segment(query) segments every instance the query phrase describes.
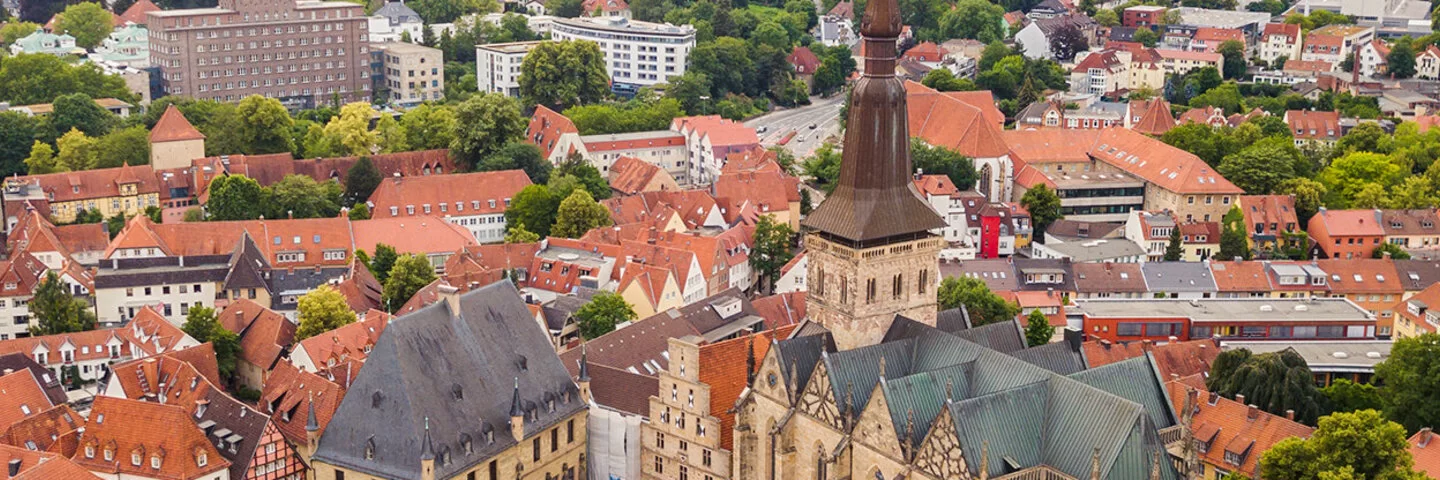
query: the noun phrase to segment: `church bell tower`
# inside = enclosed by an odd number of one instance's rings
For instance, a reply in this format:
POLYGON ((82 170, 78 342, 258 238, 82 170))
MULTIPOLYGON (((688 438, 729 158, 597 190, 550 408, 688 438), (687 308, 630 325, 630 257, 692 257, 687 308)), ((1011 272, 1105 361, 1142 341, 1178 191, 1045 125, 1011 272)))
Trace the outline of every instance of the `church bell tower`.
POLYGON ((862 20, 865 70, 851 92, 840 175, 835 190, 803 222, 808 260, 807 310, 811 319, 829 328, 839 349, 849 349, 878 343, 897 314, 934 326, 937 311, 938 257, 944 240, 929 232, 946 224, 913 187, 906 90, 895 74, 897 40, 902 28, 897 0, 871 0, 862 20))

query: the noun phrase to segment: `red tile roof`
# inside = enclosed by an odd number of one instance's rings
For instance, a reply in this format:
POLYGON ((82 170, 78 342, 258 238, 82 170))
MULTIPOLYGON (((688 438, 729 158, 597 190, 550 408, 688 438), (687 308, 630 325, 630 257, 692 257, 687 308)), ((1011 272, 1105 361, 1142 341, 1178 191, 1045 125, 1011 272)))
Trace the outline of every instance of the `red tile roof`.
POLYGON ((171 103, 151 130, 149 138, 151 143, 157 143, 203 139, 206 137, 195 128, 175 106, 171 103))
POLYGON ((408 314, 442 300, 440 287, 450 287, 444 278, 438 278, 416 291, 394 314, 398 317, 408 314))
POLYGON ((922 42, 905 51, 902 58, 913 59, 924 62, 940 62, 949 53, 945 48, 938 45, 933 42, 922 42))
POLYGON ((1001 136, 1001 128, 986 111, 995 108, 992 102, 971 102, 979 97, 974 93, 965 96, 949 95, 956 92, 942 93, 918 83, 907 81, 905 85, 907 93, 907 103, 911 136, 919 137, 931 145, 945 147, 974 158, 992 158, 1004 156, 1010 150, 1001 136))
POLYGON ((778 162, 778 153, 761 146, 757 146, 748 150, 728 154, 722 167, 722 173, 756 172, 779 172, 783 171, 778 162))
POLYGON ((1157 367, 1158 372, 1165 380, 1208 373, 1211 365, 1220 353, 1219 342, 1214 339, 1200 339, 1191 341, 1173 342, 1158 346, 1148 341, 1120 343, 1112 343, 1106 340, 1085 342, 1082 346, 1085 360, 1091 369, 1141 356, 1150 353, 1157 367))
POLYGON ((1254 261, 1211 261, 1210 265, 1219 292, 1237 292, 1241 293, 1256 292, 1267 292, 1272 291, 1272 287, 1265 263, 1254 261))
POLYGON ((419 216, 415 217, 381 218, 352 222, 354 248, 373 253, 379 244, 383 243, 393 247, 400 253, 412 253, 424 255, 435 254, 446 254, 479 244, 469 230, 436 216, 419 216))
POLYGON ((611 188, 623 195, 633 195, 645 189, 657 175, 663 174, 662 170, 657 166, 634 157, 622 156, 611 165, 608 178, 611 188))
POLYGON ((333 288, 344 296, 350 309, 358 314, 382 307, 383 287, 365 265, 356 260, 351 263, 350 270, 343 280, 332 284, 333 288))
POLYGON ((445 276, 451 285, 466 291, 471 288, 492 283, 501 279, 507 271, 530 268, 533 263, 535 255, 540 250, 540 244, 536 242, 519 244, 492 244, 471 246, 465 248, 448 258, 445 265, 445 276))
POLYGON ((839 1, 828 13, 828 15, 833 15, 847 19, 854 19, 854 8, 853 1, 839 1))
POLYGON ((732 408, 742 392, 747 388, 749 376, 755 372, 748 369, 751 364, 747 359, 752 355, 755 360, 753 367, 758 371, 760 360, 764 358, 773 342, 786 338, 795 327, 789 326, 774 330, 769 330, 700 347, 699 370, 699 381, 710 386, 710 414, 720 419, 721 449, 732 450, 734 419, 732 408))
POLYGON ((1395 315, 1403 317, 1411 322, 1420 333, 1433 332, 1437 329, 1426 319, 1428 309, 1440 307, 1440 283, 1433 283, 1408 298, 1402 300, 1395 304, 1392 309, 1395 315), (1424 306, 1419 315, 1412 314, 1408 305, 1412 302, 1424 306))
POLYGON ((1298 219, 1295 212, 1293 195, 1246 195, 1240 197, 1239 203, 1244 214, 1246 228, 1252 235, 1256 233, 1254 227, 1257 223, 1263 226, 1263 233, 1274 235, 1286 231, 1287 225, 1292 226, 1295 230, 1299 230, 1298 219))
POLYGON ((95 200, 120 196, 120 186, 134 184, 138 195, 159 193, 157 180, 150 165, 124 166, 116 168, 97 169, 15 177, 13 181, 38 185, 50 203, 84 200, 95 200))
MULTIPOLYGON (((625 270, 616 292, 626 291, 634 285, 638 285, 649 304, 650 310, 655 311, 663 299, 664 289, 667 284, 674 281, 673 275, 669 269, 656 266, 633 262, 625 264, 625 270)), ((676 282, 677 288, 680 283, 676 282)))
POLYGON ((1159 97, 1151 101, 1140 100, 1131 102, 1131 112, 1142 112, 1139 119, 1131 128, 1136 131, 1148 135, 1162 135, 1178 124, 1171 111, 1169 103, 1159 97))
POLYGON ((345 387, 313 373, 302 371, 287 362, 281 362, 272 371, 263 388, 259 407, 261 411, 269 414, 285 438, 293 444, 306 445, 306 423, 310 406, 313 402, 318 425, 322 434, 345 395, 345 387))
POLYGON ((1218 244, 1220 240, 1221 229, 1218 222, 1194 222, 1190 223, 1185 223, 1180 225, 1180 230, 1185 243, 1190 244, 1218 244))
POLYGON ((1374 210, 1335 210, 1324 209, 1312 218, 1312 223, 1317 222, 1322 223, 1326 232, 1331 236, 1380 236, 1385 234, 1379 214, 1374 210))
POLYGON ((1302 139, 1334 140, 1339 138, 1342 134, 1339 122, 1339 113, 1334 111, 1319 111, 1291 110, 1286 112, 1284 119, 1289 125, 1295 138, 1302 139))
POLYGON ((682 147, 686 146, 685 136, 675 133, 670 135, 652 136, 647 136, 643 138, 626 138, 615 136, 601 135, 583 137, 588 140, 584 145, 587 151, 592 153, 621 150, 622 151, 670 146, 675 147, 682 147))
POLYGON ((7 427, 42 411, 50 409, 53 405, 32 372, 28 370, 22 370, 0 376, 0 424, 7 427))
POLYGON ((741 212, 747 207, 763 214, 773 211, 788 211, 790 203, 800 201, 799 179, 782 173, 730 173, 720 175, 712 186, 716 202, 725 207, 725 214, 727 221, 734 222, 739 218, 741 212))
POLYGON ((100 478, 68 458, 53 452, 46 452, 34 451, 18 446, 0 445, 0 461, 8 465, 16 465, 19 471, 15 476, 10 475, 8 470, 0 470, 0 480, 96 480, 100 478))
POLYGON ((629 9, 628 3, 624 0, 585 0, 582 6, 582 11, 586 14, 592 14, 596 12, 618 12, 625 11, 629 9))
POLYGON ((540 148, 546 158, 550 157, 560 137, 568 133, 579 134, 578 129, 570 119, 542 105, 538 104, 526 131, 526 140, 540 148))
POLYGON ((413 177, 392 177, 384 179, 371 195, 367 203, 371 205, 373 218, 407 217, 421 215, 452 216, 489 215, 503 213, 507 207, 510 199, 522 189, 532 183, 523 170, 497 171, 413 177))
POLYGON ((1297 24, 1281 23, 1267 23, 1264 27, 1262 34, 1262 38, 1266 38, 1275 35, 1280 35, 1289 37, 1292 42, 1299 37, 1301 26, 1297 24))
POLYGON ((1425 474, 1430 478, 1440 478, 1440 446, 1431 428, 1427 427, 1408 438, 1409 447, 1408 449, 1414 462, 1414 469, 1425 474))
POLYGON ((1239 194, 1244 192, 1227 180, 1198 157, 1152 138, 1124 128, 1101 129, 1096 145, 1091 146, 1089 152, 1091 156, 1172 192, 1194 193, 1239 194))
POLYGON ((142 25, 147 24, 147 15, 149 12, 162 10, 150 0, 137 0, 127 9, 120 15, 120 25, 128 24, 133 24, 142 25))
POLYGON ((31 443, 40 451, 56 453, 68 458, 74 454, 78 446, 79 434, 85 418, 77 413, 67 404, 62 404, 37 413, 10 425, 5 430, 2 438, 4 444, 30 449, 31 443))
POLYGON ((367 315, 365 318, 329 331, 300 340, 291 355, 305 355, 316 368, 323 370, 329 366, 332 360, 337 363, 341 361, 352 359, 362 361, 367 358, 370 350, 388 325, 389 317, 376 315, 367 315))
MULTIPOLYGON (((1405 290, 1404 282, 1400 278, 1394 262, 1387 259, 1324 259, 1315 261, 1322 270, 1332 275, 1328 282, 1331 292, 1339 294, 1393 294, 1399 297, 1405 290)), ((1356 302, 1362 299, 1353 298, 1356 302)))
POLYGON ((1183 412, 1187 396, 1194 392, 1193 413, 1190 426, 1197 441, 1207 444, 1209 448, 1201 448, 1198 453, 1205 463, 1254 476, 1260 456, 1282 440, 1293 437, 1308 438, 1315 429, 1299 423, 1208 392, 1199 392, 1186 384, 1204 381, 1196 377, 1183 381, 1171 381, 1167 386, 1171 402, 1177 412, 1183 412), (1240 464, 1232 463, 1228 460, 1237 454, 1241 459, 1240 464))
POLYGON ((73 459, 79 464, 93 471, 124 476, 132 476, 163 479, 190 479, 227 469, 231 463, 223 458, 198 427, 190 421, 185 410, 179 406, 101 396, 96 398, 81 438, 81 452, 73 459), (201 456, 207 461, 203 467, 198 464, 201 456), (105 461, 106 451, 113 459, 105 461), (137 454, 139 461, 137 466, 133 460, 137 454), (152 467, 158 461, 160 468, 152 467))
POLYGON ((1194 123, 1209 125, 1215 127, 1223 126, 1227 120, 1221 109, 1211 106, 1204 106, 1190 109, 1181 114, 1177 121, 1181 124, 1194 123))
POLYGON ((796 46, 786 60, 794 67, 797 74, 804 75, 812 75, 816 73, 821 63, 817 56, 809 49, 803 46, 796 46))
MULTIPOLYGON (((758 298, 752 301, 752 305, 760 316, 764 318, 766 330, 772 330, 789 326, 797 325, 807 317, 806 292, 790 292, 758 298)), ((798 254, 796 258, 802 258, 798 254)))
POLYGON ((698 132, 701 137, 708 137, 712 148, 753 146, 761 144, 754 128, 746 127, 743 123, 725 119, 717 115, 681 117, 672 120, 671 130, 680 131, 691 131, 698 132))
MULTIPOLYGON (((325 256, 325 252, 343 251, 352 252, 359 244, 354 239, 350 221, 345 217, 331 218, 202 222, 155 224, 143 215, 136 215, 111 243, 102 258, 113 258, 119 250, 137 248, 153 248, 169 256, 231 254, 247 234, 271 264, 277 268, 325 266, 343 267, 349 265, 349 254, 342 258, 325 256), (278 262, 278 254, 304 252, 303 260, 292 262, 278 262)), ((373 243, 364 246, 373 252, 373 243)))
POLYGON ((194 340, 162 316, 147 307, 142 307, 130 324, 125 327, 22 338, 0 341, 0 355, 18 353, 34 358, 37 351, 48 351, 46 366, 54 368, 61 363, 60 353, 62 347, 69 345, 75 348, 73 359, 77 362, 110 359, 106 346, 112 339, 119 342, 121 357, 143 357, 195 346, 194 340), (90 346, 87 350, 80 347, 90 346))
POLYGON ((1220 44, 1226 41, 1234 40, 1240 42, 1243 46, 1246 42, 1244 32, 1238 29, 1231 29, 1207 27, 1199 27, 1192 37, 1192 41, 1202 41, 1206 43, 1206 52, 1213 52, 1218 48, 1220 44))
POLYGON ((1313 74, 1326 73, 1334 71, 1334 67, 1330 62, 1319 60, 1308 61, 1299 59, 1286 62, 1282 70, 1288 73, 1306 73, 1313 74))
POLYGON ((241 350, 240 359, 267 371, 272 367, 293 344, 296 325, 277 312, 248 299, 234 300, 218 313, 218 319, 226 329, 239 334, 241 350))
POLYGON ((928 174, 922 176, 914 181, 916 188, 922 195, 951 196, 959 193, 958 189, 947 175, 940 175, 928 174))

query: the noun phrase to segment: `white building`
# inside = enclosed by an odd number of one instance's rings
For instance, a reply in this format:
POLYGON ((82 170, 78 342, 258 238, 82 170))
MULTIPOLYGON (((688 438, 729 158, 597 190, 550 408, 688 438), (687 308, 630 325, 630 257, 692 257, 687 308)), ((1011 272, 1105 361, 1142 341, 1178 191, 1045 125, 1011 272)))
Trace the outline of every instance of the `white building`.
POLYGON ((978 253, 979 241, 979 226, 978 217, 972 228, 967 215, 967 210, 978 212, 987 202, 984 196, 972 191, 960 192, 947 175, 918 175, 914 181, 917 191, 946 222, 946 228, 931 231, 943 237, 948 244, 940 253, 941 258, 960 259, 974 259, 978 253))
POLYGON ((691 25, 678 26, 631 20, 621 17, 586 17, 588 18, 555 19, 551 34, 554 40, 586 40, 596 42, 605 56, 607 70, 612 80, 612 89, 618 92, 633 93, 643 87, 667 82, 670 77, 684 75, 688 56, 696 44, 695 31, 691 25))
POLYGON ((519 98, 519 81, 521 65, 526 55, 541 42, 531 41, 480 45, 476 45, 477 92, 500 93, 510 97, 519 98))
POLYGON ((1264 28, 1261 36, 1259 48, 1259 56, 1261 60, 1272 63, 1281 57, 1294 60, 1301 58, 1301 50, 1303 34, 1299 24, 1267 23, 1264 28))
POLYGON ((184 323, 191 307, 203 306, 214 308, 217 295, 230 270, 229 263, 232 255, 206 255, 200 256, 113 259, 101 262, 95 280, 95 302, 98 321, 103 325, 120 325, 134 318, 148 306, 174 325, 179 326, 184 323))
POLYGON ((181 330, 148 310, 139 313, 133 322, 123 327, 16 339, 0 341, 0 354, 22 353, 44 366, 57 376, 64 367, 76 367, 81 379, 92 381, 102 379, 112 364, 188 348, 199 345, 197 341, 181 330))
POLYGON ((671 130, 651 131, 619 134, 579 135, 564 135, 557 142, 554 151, 562 154, 552 154, 552 161, 557 163, 563 161, 568 152, 577 152, 604 175, 608 176, 610 168, 620 157, 633 157, 654 165, 664 170, 681 185, 687 185, 687 147, 685 135, 671 130))
POLYGON ((407 32, 411 43, 421 43, 423 36, 424 23, 420 16, 412 9, 405 5, 403 0, 397 1, 387 1, 384 5, 373 13, 368 19, 369 27, 368 40, 372 42, 400 42, 407 32))

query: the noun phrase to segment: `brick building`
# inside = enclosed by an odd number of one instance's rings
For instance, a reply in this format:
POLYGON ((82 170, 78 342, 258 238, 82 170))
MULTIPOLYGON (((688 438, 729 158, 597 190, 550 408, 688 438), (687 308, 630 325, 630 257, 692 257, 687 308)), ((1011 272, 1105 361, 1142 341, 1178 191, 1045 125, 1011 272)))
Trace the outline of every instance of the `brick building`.
POLYGON ((164 93, 233 103, 249 95, 261 95, 279 99, 294 107, 307 107, 330 100, 337 93, 343 101, 370 101, 368 22, 362 6, 347 2, 303 0, 221 0, 216 8, 161 10, 148 12, 151 64, 160 69, 160 83, 164 93))

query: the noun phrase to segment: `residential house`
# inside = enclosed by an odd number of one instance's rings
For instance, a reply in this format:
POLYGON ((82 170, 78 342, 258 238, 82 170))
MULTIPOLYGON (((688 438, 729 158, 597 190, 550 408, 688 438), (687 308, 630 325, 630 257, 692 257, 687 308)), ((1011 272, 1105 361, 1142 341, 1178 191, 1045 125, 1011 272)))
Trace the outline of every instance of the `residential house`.
MULTIPOLYGON (((532 243, 495 244, 466 247, 447 259, 444 275, 449 284, 465 291, 503 279, 512 279, 519 282, 528 282, 528 271, 540 246, 539 242, 532 243)), ((378 293, 375 295, 376 303, 356 312, 361 313, 370 308, 380 308, 378 293)))
POLYGON ((1406 288, 1393 262, 1386 259, 1363 258, 1351 260, 1330 259, 1317 261, 1318 267, 1331 274, 1329 285, 1331 296, 1346 298, 1368 312, 1376 321, 1376 329, 1374 335, 1381 338, 1391 338, 1395 305, 1403 298, 1406 288))
POLYGON ((1183 75, 1195 69, 1209 67, 1221 69, 1223 58, 1219 53, 1190 51, 1174 49, 1158 49, 1153 50, 1155 55, 1159 57, 1158 64, 1166 75, 1183 75))
POLYGON ((1294 206, 1294 195, 1242 195, 1238 202, 1244 216, 1244 223, 1247 228, 1250 247, 1255 250, 1268 251, 1278 248, 1298 248, 1305 239, 1302 235, 1294 206))
POLYGON ((616 134, 578 135, 563 135, 552 153, 553 161, 557 164, 573 155, 578 155, 587 161, 604 175, 608 175, 615 162, 624 157, 631 157, 645 161, 665 170, 680 183, 689 185, 691 176, 687 161, 687 137, 679 132, 667 130, 657 130, 616 134))
POLYGON ((1203 106, 1190 109, 1186 111, 1177 119, 1177 123, 1183 124, 1192 123, 1207 125, 1213 128, 1219 128, 1228 125, 1227 119, 1222 108, 1211 106, 1203 106))
POLYGON ((1416 60, 1416 78, 1428 80, 1433 80, 1440 79, 1440 48, 1431 45, 1417 55, 1416 60))
POLYGON ((1272 64, 1282 57, 1288 60, 1302 60, 1301 48, 1303 41, 1301 26, 1297 24, 1279 23, 1266 23, 1261 35, 1261 42, 1259 46, 1259 59, 1272 64))
POLYGON ((236 383, 257 391, 261 390, 269 373, 289 352, 294 340, 297 325, 279 313, 249 299, 238 299, 227 305, 217 313, 217 320, 228 330, 238 334, 241 348, 236 367, 236 383))
POLYGON ((1371 40, 1359 46, 1357 64, 1360 75, 1368 77, 1377 77, 1384 76, 1388 70, 1387 59, 1390 52, 1390 46, 1381 40, 1371 40))
MULTIPOLYGON (((1099 96, 1086 94, 1077 98, 1058 98, 1047 101, 1043 100, 1031 104, 1016 114, 1017 124, 1022 128, 1047 127, 1072 128, 1100 128, 1114 126, 1125 126, 1128 105, 1124 103, 1112 102, 1101 100, 1099 96)), ((1072 86, 1086 81, 1082 79, 1078 82, 1072 80, 1072 86)))
POLYGON ((1214 478, 1232 475, 1258 476, 1260 457, 1280 442, 1292 438, 1308 439, 1315 429, 1295 421, 1294 412, 1290 411, 1283 417, 1260 410, 1257 406, 1245 404, 1243 394, 1232 400, 1214 392, 1206 391, 1204 373, 1169 381, 1167 387, 1172 408, 1189 421, 1189 433, 1197 444, 1194 448, 1204 470, 1201 478, 1214 478))
POLYGON ((571 153, 567 150, 557 150, 556 148, 563 137, 568 135, 579 136, 579 131, 572 121, 563 115, 548 108, 543 105, 537 105, 525 133, 525 139, 539 148, 545 158, 556 164, 571 153))
POLYGON ((1163 18, 1166 8, 1162 6, 1152 5, 1137 5, 1135 6, 1127 7, 1122 14, 1122 25, 1126 27, 1150 27, 1163 24, 1163 18))
POLYGON ((992 202, 1012 201, 1012 188, 1016 169, 1010 157, 1010 149, 1002 135, 1005 116, 995 107, 996 101, 989 92, 940 92, 915 82, 905 82, 911 137, 917 137, 933 146, 942 147, 955 151, 972 159, 977 173, 976 191, 992 202))
POLYGON ((1066 7, 1066 5, 1059 0, 1044 0, 1030 9, 1025 15, 1032 19, 1046 19, 1059 17, 1067 15, 1071 13, 1071 9, 1066 7))
POLYGON ((1374 210, 1331 210, 1321 207, 1318 213, 1310 219, 1307 231, 1324 258, 1341 259, 1361 259, 1370 258, 1375 250, 1385 238, 1385 233, 1383 214, 1374 210))
POLYGON ((806 82, 807 86, 813 86, 814 75, 818 72, 821 62, 817 56, 808 47, 802 46, 796 46, 787 57, 787 61, 790 63, 794 70, 794 74, 806 82))
POLYGON ((424 37, 424 22, 418 13, 405 4, 403 0, 394 1, 390 0, 385 0, 381 6, 368 17, 368 40, 375 43, 398 42, 408 37, 409 41, 415 43, 421 42, 424 37))
POLYGON ((1098 25, 1094 20, 1084 14, 1068 14, 1049 18, 1037 19, 1015 33, 1015 41, 1023 47, 1023 51, 1026 56, 1033 59, 1054 59, 1054 54, 1050 48, 1051 39, 1057 31, 1063 28, 1076 28, 1085 36, 1089 44, 1096 44, 1096 32, 1098 25))
MULTIPOLYGON (((300 457, 308 462, 314 453, 316 444, 330 422, 346 392, 345 386, 311 372, 302 371, 284 362, 278 364, 267 380, 258 405, 263 413, 268 416, 285 440, 300 457)), ((346 378, 341 380, 348 383, 352 379, 346 378)))
POLYGON ((582 12, 585 16, 632 18, 631 13, 628 3, 624 0, 585 0, 582 4, 582 12))
POLYGON ((1440 329, 1440 310, 1432 311, 1431 307, 1440 305, 1440 284, 1431 284, 1420 291, 1394 305, 1391 309, 1394 313, 1393 330, 1394 338, 1413 338, 1423 334, 1435 332, 1440 329))
POLYGON ((637 316, 643 318, 683 305, 681 291, 674 275, 669 269, 640 263, 631 262, 624 266, 625 272, 616 291, 633 309, 637 316))
POLYGON ((1385 236, 1383 242, 1398 246, 1416 259, 1434 259, 1440 250, 1440 230, 1436 224, 1440 221, 1434 209, 1411 209, 1409 210, 1380 210, 1380 224, 1385 236))
MULTIPOLYGON (((1352 341, 1375 339, 1375 320, 1368 312, 1349 301, 1340 298, 1312 299, 1237 298, 1225 299, 1170 299, 1152 298, 1127 300, 1107 299, 1079 299, 1071 310, 1081 317, 1085 331, 1090 338, 1108 340, 1112 342, 1149 340, 1155 342, 1212 338, 1293 343, 1297 340, 1328 339, 1352 341)), ((1147 267, 1164 263, 1146 263, 1147 267)))
POLYGON ((1054 242, 1038 243, 1033 245, 1030 253, 1032 258, 1065 260, 1078 263, 1083 262, 1104 262, 1133 263, 1144 262, 1147 256, 1145 250, 1138 244, 1127 239, 1103 239, 1081 242, 1054 242))
POLYGON ((14 253, 8 260, 0 260, 0 283, 4 284, 0 292, 0 340, 5 340, 30 336, 29 329, 32 325, 31 313, 28 304, 49 271, 43 263, 28 253, 23 251, 14 253))
POLYGON ((401 217, 389 218, 373 218, 369 220, 350 222, 355 249, 372 252, 382 243, 394 247, 398 252, 415 254, 426 258, 437 274, 444 274, 444 268, 448 258, 461 249, 479 244, 474 236, 475 231, 455 222, 431 216, 421 216, 410 218, 401 217))
POLYGON ((1105 263, 1077 263, 1072 265, 1075 276, 1076 298, 1086 299, 1093 298, 1143 298, 1150 295, 1145 283, 1141 265, 1137 263, 1121 263, 1107 262, 1105 263))
POLYGON ((45 29, 39 29, 26 36, 16 39, 9 49, 11 55, 30 54, 46 54, 58 56, 80 56, 86 53, 85 49, 77 46, 73 36, 63 33, 56 35, 45 29))
POLYGON ((528 271, 528 281, 522 284, 521 291, 529 303, 544 304, 559 295, 573 293, 582 288, 597 290, 614 290, 602 287, 619 280, 621 273, 620 263, 624 260, 620 245, 567 239, 558 237, 549 237, 541 242, 540 248, 532 259, 533 263, 528 271))
POLYGON ((78 480, 97 480, 101 478, 63 455, 53 452, 39 451, 12 445, 2 445, 0 449, 0 461, 7 463, 7 478, 14 479, 43 478, 60 478, 78 480))
POLYGON ((1310 32, 1310 36, 1316 36, 1335 37, 1339 39, 1337 44, 1339 57, 1333 63, 1339 64, 1344 58, 1352 56, 1359 48, 1375 39, 1375 28, 1366 26, 1334 24, 1321 27, 1310 32))
POLYGON ((788 225, 798 232, 800 219, 800 180, 783 172, 740 172, 738 173, 723 173, 716 178, 710 189, 727 222, 733 224, 739 222, 752 224, 761 216, 772 216, 774 221, 788 225))
POLYGON ((1138 244, 1146 251, 1147 261, 1160 261, 1164 260, 1170 237, 1177 226, 1174 217, 1167 212, 1150 212, 1135 210, 1129 213, 1124 230, 1124 238, 1138 244))
POLYGON ((58 378, 62 367, 76 367, 81 379, 91 381, 103 378, 112 363, 134 358, 143 358, 198 346, 198 342, 149 308, 144 308, 126 327, 23 338, 0 341, 0 355, 18 353, 31 357, 58 378))
POLYGON ((1408 450, 1414 462, 1414 470, 1420 472, 1433 478, 1440 474, 1440 454, 1436 454, 1440 447, 1431 446, 1435 439, 1432 427, 1424 427, 1408 439, 1409 446, 1408 450))
POLYGON ((100 396, 96 398, 80 439, 81 453, 72 458, 76 463, 98 474, 170 480, 229 480, 231 462, 224 458, 202 429, 192 422, 185 406, 100 396))
POLYGON ((94 53, 86 56, 91 59, 110 66, 137 69, 144 69, 150 67, 150 56, 148 40, 148 30, 144 27, 135 25, 117 26, 99 45, 94 47, 94 53))
MULTIPOLYGON (((1079 94, 1089 94, 1097 96, 1110 94, 1130 88, 1130 52, 1108 49, 1086 55, 1071 70, 1071 83, 1072 91, 1079 94)), ((1112 126, 1111 121, 1103 126, 1112 126)), ((1053 126, 1047 121, 1047 126, 1053 126)))
MULTIPOLYGON (((1269 297, 1275 289, 1272 285, 1269 269, 1269 265, 1263 262, 1223 260, 1209 261, 1209 267, 1217 288, 1216 298, 1258 298, 1269 297)), ((1301 281, 1302 285, 1304 281, 1303 275, 1301 281)), ((1294 267, 1289 265, 1285 267, 1294 267)))
POLYGON ((289 362, 301 371, 327 376, 345 376, 331 370, 338 368, 344 368, 352 362, 357 364, 365 362, 382 333, 393 318, 387 315, 368 314, 352 323, 295 342, 294 347, 288 357, 289 362))
POLYGON ((505 171, 425 176, 416 178, 394 177, 383 179, 366 202, 372 213, 372 218, 393 218, 423 216, 440 217, 469 231, 478 243, 497 243, 504 239, 506 228, 504 212, 510 206, 512 198, 522 189, 532 183, 523 170, 507 170, 505 171))
POLYGON ((620 195, 632 195, 643 192, 658 191, 676 191, 681 189, 674 178, 666 171, 655 165, 633 157, 620 157, 610 168, 607 178, 613 191, 620 195))
POLYGON ((723 167, 722 161, 730 154, 750 150, 761 145, 754 129, 737 122, 724 119, 717 115, 684 117, 676 118, 671 122, 670 129, 683 135, 689 151, 687 161, 689 170, 685 183, 691 185, 708 185, 717 179, 723 167))
POLYGON ((1194 51, 1212 53, 1218 53, 1218 49, 1224 42, 1231 41, 1239 42, 1247 53, 1250 49, 1247 44, 1245 33, 1238 29, 1233 29, 1206 27, 1199 27, 1195 31, 1188 45, 1189 50, 1194 51))
POLYGON ((112 259, 102 265, 96 275, 95 301, 98 321, 105 325, 121 325, 147 309, 158 312, 177 327, 184 323, 192 307, 217 307, 217 301, 227 289, 225 282, 231 270, 232 255, 198 255, 169 257, 112 259))
POLYGON ((1293 133, 1294 141, 1297 147, 1302 147, 1309 145, 1329 146, 1334 144, 1343 134, 1341 130, 1339 112, 1329 111, 1288 110, 1283 118, 1290 127, 1293 133))
POLYGON ((1219 222, 1190 222, 1179 226, 1182 238, 1182 246, 1184 250, 1183 260, 1189 262, 1198 262, 1207 260, 1220 251, 1221 228, 1219 222))
POLYGON ((1211 299, 1218 291, 1218 287, 1208 265, 1197 262, 1148 262, 1142 265, 1142 269, 1147 287, 1155 298, 1182 299, 1180 300, 1211 299))
POLYGON ((121 167, 14 177, 6 179, 4 197, 6 201, 27 200, 47 203, 52 222, 71 223, 81 211, 98 211, 107 218, 117 215, 128 217, 142 214, 146 207, 160 206, 158 185, 152 167, 148 165, 131 166, 123 164, 121 167))
POLYGON ((451 478, 476 473, 520 472, 520 478, 570 477, 588 478, 585 462, 588 402, 557 357, 525 357, 549 350, 549 344, 511 282, 501 282, 459 294, 452 288, 442 294, 445 300, 409 314, 385 330, 366 366, 355 379, 321 437, 310 463, 318 478, 333 478, 346 473, 353 475, 451 478), (445 372, 434 371, 438 364, 426 359, 445 351, 445 372), (401 375, 409 380, 398 384, 393 381, 401 375), (514 361, 494 362, 498 355, 514 361), (514 389, 494 388, 509 383, 514 389))

